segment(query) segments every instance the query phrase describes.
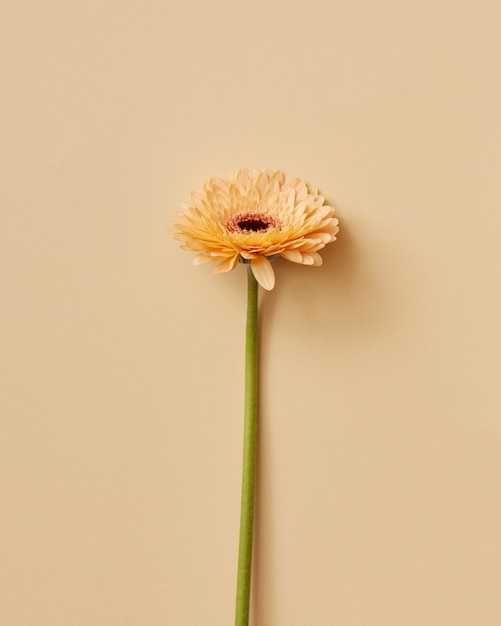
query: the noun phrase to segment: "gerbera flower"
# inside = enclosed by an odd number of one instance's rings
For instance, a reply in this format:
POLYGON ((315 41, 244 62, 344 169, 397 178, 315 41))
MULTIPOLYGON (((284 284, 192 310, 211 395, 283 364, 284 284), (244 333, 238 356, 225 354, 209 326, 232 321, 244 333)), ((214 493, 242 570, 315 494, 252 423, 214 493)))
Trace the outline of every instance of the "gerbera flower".
POLYGON ((191 193, 191 204, 184 207, 185 212, 176 214, 177 221, 172 231, 174 238, 183 242, 182 248, 198 252, 194 264, 221 261, 213 270, 217 273, 233 270, 239 261, 250 263, 254 275, 259 284, 268 291, 274 287, 275 279, 270 259, 279 256, 296 263, 319 266, 323 262, 318 252, 328 243, 335 240, 339 222, 334 216, 334 209, 326 204, 325 198, 317 190, 298 178, 287 179, 281 171, 240 169, 229 179, 212 178, 205 183, 201 193, 195 192, 191 193))

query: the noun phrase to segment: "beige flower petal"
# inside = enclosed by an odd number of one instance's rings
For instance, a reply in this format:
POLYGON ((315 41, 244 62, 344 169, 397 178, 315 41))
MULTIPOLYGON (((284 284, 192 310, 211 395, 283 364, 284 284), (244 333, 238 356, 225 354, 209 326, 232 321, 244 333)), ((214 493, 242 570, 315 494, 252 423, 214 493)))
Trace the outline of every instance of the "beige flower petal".
POLYGON ((266 290, 272 290, 275 283, 275 278, 274 271, 270 262, 266 257, 261 256, 251 260, 251 269, 258 283, 266 290))
POLYGON ((211 257, 204 253, 201 253, 194 257, 193 262, 194 265, 198 265, 206 263, 210 263, 215 261, 215 258, 211 257))
POLYGON ((309 254, 313 259, 314 262, 313 263, 314 266, 321 266, 323 261, 321 256, 316 252, 310 252, 309 254))
POLYGON ((314 263, 314 258, 311 254, 305 253, 303 253, 302 258, 303 256, 302 262, 303 264, 308 265, 313 265, 314 263))
POLYGON ((283 252, 282 252, 281 256, 286 259, 292 262, 299 263, 303 262, 302 261, 302 255, 297 249, 294 249, 283 252))
POLYGON ((238 254, 234 256, 227 258, 214 268, 214 273, 222 273, 233 270, 237 263, 239 258, 238 254))

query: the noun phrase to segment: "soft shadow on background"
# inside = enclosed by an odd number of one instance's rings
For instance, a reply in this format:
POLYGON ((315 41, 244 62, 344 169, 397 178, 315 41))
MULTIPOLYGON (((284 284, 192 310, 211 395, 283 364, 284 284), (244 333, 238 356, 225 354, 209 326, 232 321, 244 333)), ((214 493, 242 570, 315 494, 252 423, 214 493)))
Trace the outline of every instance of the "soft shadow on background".
MULTIPOLYGON (((253 608, 258 622, 266 616, 273 621, 273 607, 263 599, 274 596, 276 571, 271 554, 276 532, 267 521, 277 513, 267 478, 275 473, 275 462, 273 458, 273 444, 267 440, 270 431, 267 422, 275 418, 266 407, 268 397, 274 395, 271 380, 280 373, 270 371, 269 346, 278 326, 289 323, 291 315, 299 327, 289 327, 291 344, 297 341, 308 345, 314 359, 317 352, 327 353, 353 349, 362 336, 365 341, 376 341, 374 336, 384 331, 385 325, 391 323, 387 315, 382 318, 378 312, 392 310, 391 317, 398 315, 400 290, 387 284, 384 273, 377 275, 377 266, 370 263, 362 248, 368 245, 359 231, 357 240, 350 230, 349 217, 344 220, 338 209, 335 213, 340 221, 340 230, 335 241, 320 251, 324 262, 320 268, 301 266, 276 258, 274 265, 277 278, 275 289, 271 292, 260 292, 260 324, 261 398, 258 445, 257 491, 253 591, 253 608), (391 308, 386 301, 393 291, 394 302, 391 308), (267 580, 264 590, 262 579, 267 580)), ((305 364, 296 368, 288 383, 292 387, 301 386, 305 367, 315 372, 315 365, 305 364)), ((322 368, 329 368, 328 361, 323 360, 322 368)), ((335 382, 331 390, 335 393, 335 382)))

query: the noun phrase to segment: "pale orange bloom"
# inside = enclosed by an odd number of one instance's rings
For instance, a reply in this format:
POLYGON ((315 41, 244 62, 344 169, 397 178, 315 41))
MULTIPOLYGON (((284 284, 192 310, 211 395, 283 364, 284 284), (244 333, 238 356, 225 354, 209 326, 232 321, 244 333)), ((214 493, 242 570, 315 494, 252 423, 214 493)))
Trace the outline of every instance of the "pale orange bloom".
POLYGON ((229 179, 211 178, 203 186, 202 192, 192 192, 190 205, 184 207, 185 211, 176 215, 176 224, 171 230, 175 238, 183 242, 182 248, 198 252, 194 264, 221 261, 213 270, 218 273, 233 270, 239 260, 250 263, 255 278, 264 289, 271 290, 275 282, 274 272, 269 258, 279 256, 296 263, 319 266, 323 261, 318 253, 326 244, 335 240, 339 222, 334 216, 334 210, 317 190, 298 178, 287 179, 281 171, 240 169, 229 179))

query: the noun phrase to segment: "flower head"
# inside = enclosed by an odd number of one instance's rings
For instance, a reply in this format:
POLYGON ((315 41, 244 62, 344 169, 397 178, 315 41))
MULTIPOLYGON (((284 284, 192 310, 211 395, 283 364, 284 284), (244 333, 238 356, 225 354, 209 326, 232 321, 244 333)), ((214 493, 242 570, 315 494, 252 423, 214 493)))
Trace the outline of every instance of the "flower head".
POLYGON ((217 273, 229 271, 235 268, 238 261, 250 262, 253 274, 261 286, 268 290, 273 288, 275 279, 270 257, 280 256, 290 261, 307 265, 321 265, 322 261, 318 251, 328 243, 335 240, 339 222, 334 216, 334 209, 326 204, 325 198, 316 190, 298 178, 287 179, 281 171, 240 169, 229 179, 211 178, 204 185, 201 193, 195 192, 191 193, 191 205, 184 207, 185 212, 176 214, 177 221, 172 231, 174 237, 183 243, 182 248, 198 252, 194 264, 221 261, 213 270, 217 273))

